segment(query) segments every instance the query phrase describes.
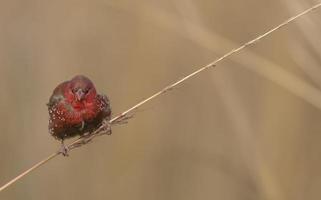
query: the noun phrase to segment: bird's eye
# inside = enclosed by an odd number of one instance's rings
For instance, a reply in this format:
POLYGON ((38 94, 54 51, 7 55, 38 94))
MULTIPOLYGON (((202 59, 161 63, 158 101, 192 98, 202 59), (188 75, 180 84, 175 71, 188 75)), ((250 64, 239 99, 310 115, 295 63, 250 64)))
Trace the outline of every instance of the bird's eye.
POLYGON ((72 90, 73 93, 76 93, 78 89, 74 88, 72 90))
POLYGON ((89 91, 89 89, 85 89, 84 92, 86 95, 89 91))

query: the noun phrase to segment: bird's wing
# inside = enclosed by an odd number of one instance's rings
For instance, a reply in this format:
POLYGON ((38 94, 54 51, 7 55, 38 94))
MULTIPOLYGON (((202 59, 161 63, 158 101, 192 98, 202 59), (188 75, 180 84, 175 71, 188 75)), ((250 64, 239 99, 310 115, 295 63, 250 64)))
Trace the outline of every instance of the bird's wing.
POLYGON ((99 95, 101 94, 97 95, 98 100, 101 102, 102 106, 101 105, 101 110, 103 113, 104 117, 110 118, 111 112, 111 108, 109 98, 105 95, 99 95))
POLYGON ((49 100, 49 104, 48 102, 47 105, 49 108, 57 104, 63 100, 64 100, 64 89, 66 85, 67 85, 69 81, 66 81, 60 84, 54 89, 53 93, 50 98, 49 100))

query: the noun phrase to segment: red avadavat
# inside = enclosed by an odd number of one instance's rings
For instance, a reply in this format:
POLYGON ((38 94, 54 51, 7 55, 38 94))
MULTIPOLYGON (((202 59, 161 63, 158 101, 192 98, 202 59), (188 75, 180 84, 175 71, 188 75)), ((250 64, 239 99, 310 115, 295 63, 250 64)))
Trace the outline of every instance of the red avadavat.
POLYGON ((49 117, 49 131, 51 135, 62 142, 62 152, 65 156, 67 154, 67 150, 63 143, 64 139, 94 131, 96 129, 101 126, 104 120, 109 120, 111 116, 111 109, 109 99, 104 95, 97 94, 95 87, 91 80, 84 76, 79 75, 68 81, 66 81, 58 85, 54 90, 51 96, 48 105, 49 117))

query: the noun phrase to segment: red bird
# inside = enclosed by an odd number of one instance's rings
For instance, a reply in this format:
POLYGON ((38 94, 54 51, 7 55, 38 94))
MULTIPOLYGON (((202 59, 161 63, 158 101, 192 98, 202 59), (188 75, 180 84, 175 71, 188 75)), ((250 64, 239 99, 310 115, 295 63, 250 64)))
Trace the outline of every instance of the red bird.
POLYGON ((62 151, 63 155, 67 155, 67 149, 64 145, 64 139, 91 132, 101 126, 104 120, 110 120, 111 114, 111 109, 109 99, 104 95, 97 94, 95 87, 91 80, 84 76, 79 75, 68 81, 66 81, 58 85, 54 90, 51 96, 48 105, 49 117, 49 131, 52 136, 61 141, 62 145, 62 151))

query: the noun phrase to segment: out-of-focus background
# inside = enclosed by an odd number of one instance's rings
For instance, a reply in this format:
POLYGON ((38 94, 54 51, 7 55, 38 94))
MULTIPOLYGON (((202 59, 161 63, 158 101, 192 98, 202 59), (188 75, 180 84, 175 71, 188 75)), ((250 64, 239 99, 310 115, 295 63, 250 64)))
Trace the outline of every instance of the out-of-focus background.
MULTIPOLYGON (((249 48, 219 64, 217 68, 205 72, 142 107, 128 124, 115 127, 112 136, 100 137, 92 143, 74 151, 66 158, 59 156, 1 193, 0 199, 53 200, 123 199, 138 200, 190 199, 251 200, 312 200, 321 198, 321 64, 321 10, 317 10, 249 48)), ((0 180, 1 185, 58 149, 60 144, 50 136, 47 130, 48 116, 46 104, 53 89, 57 84, 78 74, 88 75, 94 82, 99 91, 110 96, 114 114, 123 111, 181 77, 214 60, 228 51, 253 38, 317 2, 310 0, 224 0, 166 0, 162 1, 100 0, 58 0, 54 1, 38 0, 1 0, 0 5, 0 180)))

